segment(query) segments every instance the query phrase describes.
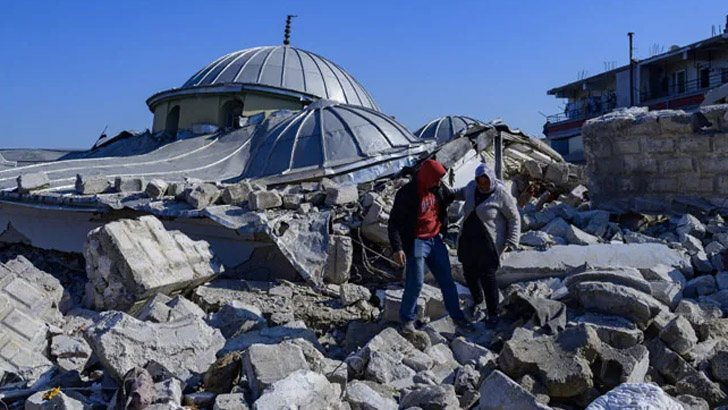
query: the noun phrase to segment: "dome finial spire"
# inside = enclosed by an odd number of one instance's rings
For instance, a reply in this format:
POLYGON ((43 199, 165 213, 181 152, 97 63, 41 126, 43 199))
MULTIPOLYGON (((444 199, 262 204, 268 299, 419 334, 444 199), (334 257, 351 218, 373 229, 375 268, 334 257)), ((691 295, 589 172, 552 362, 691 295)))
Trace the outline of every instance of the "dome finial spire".
POLYGON ((292 18, 297 17, 297 15, 287 15, 286 25, 284 33, 284 40, 283 44, 287 46, 290 45, 290 41, 291 23, 292 18))

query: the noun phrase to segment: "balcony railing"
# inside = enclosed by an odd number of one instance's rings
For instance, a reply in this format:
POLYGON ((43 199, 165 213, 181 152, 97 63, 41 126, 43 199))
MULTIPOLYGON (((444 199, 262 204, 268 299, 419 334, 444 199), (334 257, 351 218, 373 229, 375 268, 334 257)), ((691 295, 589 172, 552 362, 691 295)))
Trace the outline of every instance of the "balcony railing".
POLYGON ((568 103, 564 110, 564 112, 547 116, 547 121, 552 124, 558 122, 570 120, 577 120, 594 117, 603 114, 610 112, 616 108, 616 97, 612 94, 605 102, 600 98, 594 97, 577 102, 572 102, 568 103))
POLYGON ((712 88, 716 87, 723 84, 728 83, 728 71, 724 71, 720 72, 716 72, 711 75, 685 81, 674 81, 670 78, 666 78, 658 89, 651 89, 640 92, 640 100, 643 102, 669 97, 691 94, 699 92, 706 92, 712 88))

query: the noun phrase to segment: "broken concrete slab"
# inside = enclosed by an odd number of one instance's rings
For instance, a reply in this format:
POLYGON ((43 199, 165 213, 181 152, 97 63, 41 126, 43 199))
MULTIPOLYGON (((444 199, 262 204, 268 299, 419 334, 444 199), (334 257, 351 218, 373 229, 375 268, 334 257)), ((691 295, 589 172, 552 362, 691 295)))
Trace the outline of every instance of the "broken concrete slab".
POLYGON ((212 410, 250 410, 245 399, 245 395, 242 393, 231 393, 229 394, 220 394, 216 396, 214 405, 212 410))
POLYGON ((160 324, 140 321, 122 312, 111 311, 100 313, 100 319, 85 331, 85 337, 107 371, 118 380, 132 368, 145 366, 149 360, 153 360, 161 364, 182 381, 189 382, 194 376, 205 372, 216 359, 216 353, 225 345, 225 340, 217 329, 212 328, 199 318, 189 316, 174 322, 160 324))
POLYGON ((669 348, 681 355, 684 355, 693 348, 698 341, 698 339, 692 326, 689 321, 682 316, 678 316, 669 323, 665 328, 660 331, 659 335, 669 348))
POLYGON ((330 283, 339 284, 343 284, 349 280, 349 275, 353 260, 353 243, 350 237, 342 235, 329 235, 328 258, 324 275, 324 279, 330 283))
POLYGON ((206 241, 194 241, 179 231, 167 231, 159 220, 153 216, 144 216, 134 220, 128 219, 116 221, 95 229, 89 233, 84 250, 86 262, 86 271, 89 278, 84 303, 99 310, 109 309, 128 310, 137 303, 157 293, 170 293, 193 287, 210 280, 223 271, 223 267, 214 257, 206 241))
POLYGON ((350 405, 352 410, 397 410, 399 407, 396 401, 391 398, 382 396, 377 391, 373 389, 366 383, 356 381, 346 386, 346 400, 350 405))
POLYGON ((152 179, 147 185, 145 189, 145 193, 152 199, 160 199, 166 195, 169 185, 166 181, 159 179, 152 179))
POLYGON ((601 343, 595 331, 587 326, 580 325, 563 331, 555 336, 542 336, 532 339, 512 339, 506 342, 498 357, 498 363, 501 370, 512 378, 519 378, 527 373, 536 374, 541 382, 548 390, 550 396, 564 398, 578 396, 586 392, 593 387, 593 375, 589 364, 596 356, 601 343))
POLYGON ((640 383, 644 382, 650 363, 648 349, 642 345, 638 345, 625 349, 616 349, 609 346, 602 345, 596 360, 592 367, 595 379, 604 388, 611 388, 623 383, 640 383))
POLYGON ((530 410, 546 410, 550 409, 549 407, 537 402, 536 397, 530 393, 513 380, 500 371, 496 370, 484 379, 480 387, 480 410, 502 410, 507 409, 530 410))
POLYGON ((370 290, 363 286, 350 283, 345 283, 340 286, 340 300, 344 306, 349 306, 354 304, 362 300, 367 301, 371 298, 371 294, 370 290))
POLYGON ((16 374, 20 379, 33 383, 44 374, 52 369, 53 365, 44 355, 48 346, 48 325, 61 325, 62 316, 58 308, 63 299, 64 291, 59 281, 50 275, 37 269, 23 255, 4 264, 0 263, 0 326, 0 373, 7 372, 16 374))
POLYGON ((248 384, 255 398, 259 397, 263 391, 274 383, 284 378, 289 374, 298 370, 310 370, 309 366, 300 347, 293 344, 287 343, 281 343, 276 345, 271 345, 255 344, 249 347, 243 355, 243 368, 247 377, 248 384))
POLYGON ((244 180, 232 185, 226 186, 223 190, 221 196, 223 203, 230 205, 241 205, 248 200, 250 193, 253 189, 249 181, 244 180))
POLYGON ((578 271, 564 279, 563 283, 570 291, 574 291, 575 287, 580 283, 587 282, 604 282, 629 287, 641 292, 651 295, 652 291, 650 283, 643 279, 642 275, 638 270, 626 267, 622 268, 617 267, 613 269, 599 269, 578 271))
POLYGON ((76 174, 75 188, 76 192, 81 195, 93 195, 103 193, 110 189, 111 184, 108 178, 101 176, 95 176, 76 174))
POLYGON ((58 366, 65 372, 75 370, 81 374, 89 362, 93 353, 91 346, 80 336, 73 336, 62 334, 53 337, 51 341, 50 350, 51 356, 55 358, 58 366))
POLYGON ((605 314, 613 314, 622 316, 638 324, 645 324, 662 310, 669 310, 666 306, 648 294, 636 290, 630 287, 600 282, 581 282, 574 287, 574 291, 581 305, 590 310, 605 314))
POLYGON ((195 186, 191 190, 186 190, 185 201, 191 206, 196 209, 202 209, 215 204, 220 197, 221 193, 215 184, 211 183, 203 183, 195 186))
POLYGON ((410 391, 403 396, 400 401, 400 408, 407 409, 413 407, 417 407, 423 410, 459 410, 460 406, 453 386, 445 384, 437 386, 426 386, 410 391))
POLYGON ((330 410, 339 410, 340 401, 338 389, 322 375, 311 371, 299 370, 292 373, 285 378, 274 383, 254 402, 252 409, 257 410, 311 409, 330 410))
POLYGON ((39 391, 30 396, 25 403, 24 410, 84 410, 84 403, 80 401, 68 396, 64 392, 60 392, 49 399, 46 398, 47 391, 39 391))
POLYGON ((279 193, 275 191, 251 191, 248 196, 248 204, 251 209, 260 211, 268 209, 281 207, 283 203, 281 197, 279 193))
POLYGON ((580 229, 572 225, 570 225, 565 237, 569 244, 586 246, 600 243, 600 239, 595 236, 583 231, 580 229))
POLYGON ((222 334, 226 339, 254 330, 265 328, 267 323, 260 309, 254 306, 238 300, 233 300, 215 312, 208 321, 209 325, 220 330, 222 334))
POLYGON ((356 185, 337 185, 339 186, 328 187, 326 190, 326 197, 325 202, 327 206, 339 205, 343 205, 358 202, 359 196, 356 185))
POLYGON ((242 351, 255 344, 278 344, 284 340, 299 339, 304 339, 311 343, 319 350, 323 350, 314 331, 306 327, 306 324, 302 321, 295 321, 280 326, 249 331, 230 338, 226 342, 224 348, 217 353, 224 354, 233 351, 242 351))
POLYGON ((138 177, 116 177, 114 181, 114 190, 119 193, 132 192, 144 192, 146 184, 144 178, 138 177))
POLYGON ((625 349, 642 343, 644 339, 644 334, 634 323, 622 317, 618 316, 603 315, 591 312, 588 312, 583 315, 575 318, 573 322, 583 324, 594 329, 602 342, 618 349, 625 349))
POLYGON ((18 176, 16 180, 17 182, 17 188, 19 193, 24 194, 30 193, 32 191, 39 190, 50 186, 50 180, 45 172, 38 172, 34 173, 25 173, 18 176))
POLYGON ((710 295, 717 292, 718 288, 715 279, 712 275, 702 275, 688 281, 683 289, 683 297, 694 299, 703 296, 710 295))
POLYGON ((664 245, 648 243, 646 244, 599 244, 587 246, 570 245, 564 246, 557 245, 545 251, 529 250, 507 253, 498 271, 499 286, 504 287, 512 283, 534 280, 550 277, 565 277, 576 268, 586 265, 596 268, 613 268, 617 266, 633 267, 640 270, 648 269, 661 264, 673 267, 692 274, 692 266, 689 259, 683 254, 664 245))

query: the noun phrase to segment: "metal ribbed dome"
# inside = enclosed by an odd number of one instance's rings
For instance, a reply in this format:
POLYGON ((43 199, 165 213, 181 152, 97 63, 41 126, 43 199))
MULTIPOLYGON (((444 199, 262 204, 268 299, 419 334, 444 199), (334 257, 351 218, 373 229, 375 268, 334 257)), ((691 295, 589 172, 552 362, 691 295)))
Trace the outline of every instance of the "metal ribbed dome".
POLYGON ((414 135, 421 139, 434 139, 439 144, 449 141, 453 136, 475 124, 484 125, 484 123, 478 120, 464 116, 451 115, 438 118, 429 122, 415 132, 414 135))
POLYGON ((261 127, 262 132, 256 134, 251 141, 251 150, 250 157, 243 178, 263 178, 300 172, 305 170, 326 169, 328 173, 335 168, 342 169, 350 165, 354 167, 384 162, 407 155, 412 155, 412 149, 424 145, 403 126, 391 118, 377 111, 357 106, 342 104, 327 100, 319 100, 300 112, 291 114, 276 124, 261 127))
POLYGON ((249 84, 299 92, 347 104, 358 105, 379 111, 379 107, 364 88, 350 74, 334 63, 313 53, 289 46, 267 46, 246 49, 234 52, 217 59, 198 72, 183 85, 181 89, 228 84, 249 84))

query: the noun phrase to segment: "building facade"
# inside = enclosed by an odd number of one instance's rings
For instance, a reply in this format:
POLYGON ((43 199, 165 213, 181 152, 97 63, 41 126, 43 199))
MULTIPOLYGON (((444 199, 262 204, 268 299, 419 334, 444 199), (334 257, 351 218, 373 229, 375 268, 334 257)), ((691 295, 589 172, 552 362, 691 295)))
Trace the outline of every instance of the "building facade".
POLYGON ((584 163, 583 143, 581 128, 585 121, 620 108, 632 105, 647 107, 651 110, 670 109, 695 110, 705 101, 706 95, 728 83, 728 29, 724 33, 683 47, 672 46, 668 51, 640 61, 634 61, 632 67, 626 65, 549 90, 546 94, 565 99, 564 111, 547 117, 544 133, 550 145, 569 162, 584 163))

